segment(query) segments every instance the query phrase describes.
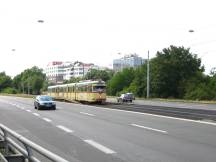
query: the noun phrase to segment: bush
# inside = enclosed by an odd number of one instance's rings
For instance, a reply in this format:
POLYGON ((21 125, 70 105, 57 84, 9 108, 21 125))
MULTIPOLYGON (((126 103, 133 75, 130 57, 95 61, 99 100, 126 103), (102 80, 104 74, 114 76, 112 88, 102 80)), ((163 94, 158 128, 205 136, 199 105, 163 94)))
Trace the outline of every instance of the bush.
POLYGON ((214 95, 212 90, 204 84, 201 84, 199 85, 194 89, 190 91, 189 91, 186 93, 184 98, 186 99, 199 100, 212 100, 214 99, 214 95))
POLYGON ((1 91, 3 93, 12 94, 16 94, 17 92, 17 90, 13 88, 9 87, 6 88, 1 91))

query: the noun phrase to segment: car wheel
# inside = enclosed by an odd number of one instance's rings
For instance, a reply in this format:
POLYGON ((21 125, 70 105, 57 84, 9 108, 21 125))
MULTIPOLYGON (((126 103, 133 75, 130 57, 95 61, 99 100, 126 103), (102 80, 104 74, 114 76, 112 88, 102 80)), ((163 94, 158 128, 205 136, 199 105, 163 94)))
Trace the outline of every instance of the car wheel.
POLYGON ((53 107, 53 110, 56 110, 56 107, 53 107))
POLYGON ((37 110, 41 110, 40 106, 38 104, 37 110))

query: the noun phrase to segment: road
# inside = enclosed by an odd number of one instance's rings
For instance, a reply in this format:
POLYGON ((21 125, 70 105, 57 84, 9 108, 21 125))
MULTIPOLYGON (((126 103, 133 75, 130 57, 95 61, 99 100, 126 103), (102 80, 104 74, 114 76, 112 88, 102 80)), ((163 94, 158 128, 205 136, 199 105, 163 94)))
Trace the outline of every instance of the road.
POLYGON ((212 122, 208 122, 196 121, 143 113, 125 111, 86 105, 82 105, 70 103, 57 102, 57 111, 47 110, 38 111, 33 108, 33 99, 27 99, 15 97, 10 97, 0 96, 0 122, 20 134, 26 137, 36 143, 55 153, 72 162, 205 162, 213 162, 216 158, 216 123, 212 122))

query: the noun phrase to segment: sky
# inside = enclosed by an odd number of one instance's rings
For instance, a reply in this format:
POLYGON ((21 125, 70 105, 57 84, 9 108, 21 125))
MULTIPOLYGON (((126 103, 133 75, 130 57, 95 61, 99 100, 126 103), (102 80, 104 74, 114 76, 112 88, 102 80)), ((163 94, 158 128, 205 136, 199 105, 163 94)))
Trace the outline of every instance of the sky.
POLYGON ((197 54, 202 59, 202 63, 205 67, 207 73, 209 73, 210 69, 216 66, 216 24, 215 17, 216 13, 214 0, 18 0, 0 0, 0 71, 4 71, 12 77, 20 73, 25 69, 33 66, 37 66, 43 69, 50 61, 74 61, 78 60, 88 63, 94 63, 101 66, 112 67, 112 63, 113 59, 121 57, 125 54, 136 53, 143 58, 147 58, 147 52, 150 51, 150 58, 155 57, 156 52, 173 45, 178 46, 183 46, 191 49, 191 52, 197 54), (44 20, 44 23, 38 23, 38 20, 44 20), (188 32, 191 28, 195 31, 192 33, 188 32))

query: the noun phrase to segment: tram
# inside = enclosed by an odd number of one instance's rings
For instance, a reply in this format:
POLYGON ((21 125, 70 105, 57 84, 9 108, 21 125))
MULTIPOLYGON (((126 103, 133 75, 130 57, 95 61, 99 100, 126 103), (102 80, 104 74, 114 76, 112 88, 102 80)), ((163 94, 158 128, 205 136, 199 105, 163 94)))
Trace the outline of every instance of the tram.
POLYGON ((88 102, 91 103, 102 103, 106 101, 106 85, 104 81, 98 80, 100 81, 94 81, 89 80, 85 81, 81 81, 77 83, 64 84, 60 85, 50 86, 48 88, 48 95, 53 97, 54 98, 58 99, 62 99, 70 101, 88 102))

